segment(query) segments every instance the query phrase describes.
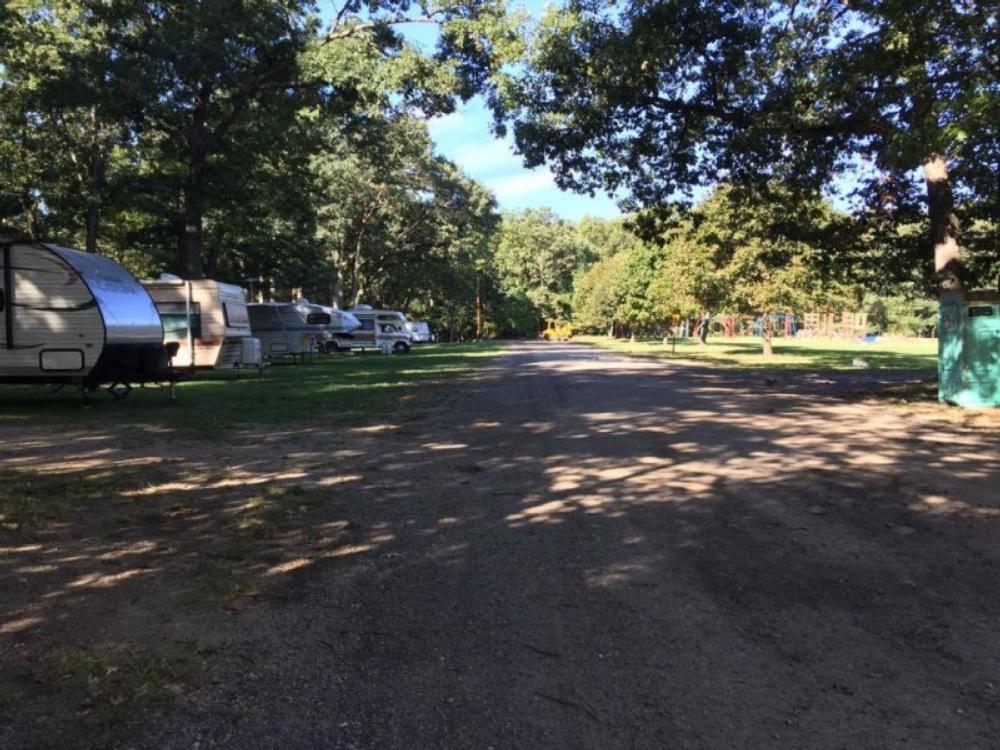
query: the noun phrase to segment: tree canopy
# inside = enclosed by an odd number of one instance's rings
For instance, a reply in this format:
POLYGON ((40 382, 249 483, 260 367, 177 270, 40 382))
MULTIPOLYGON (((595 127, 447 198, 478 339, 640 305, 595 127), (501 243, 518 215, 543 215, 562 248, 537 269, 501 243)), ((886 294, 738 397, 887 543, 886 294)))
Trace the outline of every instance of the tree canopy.
MULTIPOLYGON (((954 284, 964 272, 958 257, 956 200, 966 221, 1000 219, 996 174, 1000 171, 1000 29, 996 4, 972 0, 963 3, 874 1, 870 2, 729 2, 725 0, 655 0, 651 2, 606 2, 570 0, 564 8, 549 10, 535 33, 527 66, 509 91, 507 115, 528 165, 551 164, 560 186, 585 192, 604 191, 623 196, 626 207, 647 210, 646 219, 663 218, 663 208, 719 183, 752 184, 763 191, 776 182, 813 197, 846 170, 860 168, 859 196, 865 198, 866 216, 910 223, 926 220, 938 270, 954 284), (923 195, 916 192, 913 170, 923 170, 923 195)), ((927 242, 909 244, 910 258, 926 252, 927 242)))

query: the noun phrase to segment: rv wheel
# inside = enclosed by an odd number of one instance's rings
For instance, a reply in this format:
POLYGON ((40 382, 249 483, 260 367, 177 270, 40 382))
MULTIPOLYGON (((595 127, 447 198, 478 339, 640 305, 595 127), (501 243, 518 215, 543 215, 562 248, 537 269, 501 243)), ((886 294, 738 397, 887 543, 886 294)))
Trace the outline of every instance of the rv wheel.
POLYGON ((404 354, 408 353, 410 349, 409 345, 405 342, 401 341, 397 341, 393 347, 393 351, 398 354, 404 354))

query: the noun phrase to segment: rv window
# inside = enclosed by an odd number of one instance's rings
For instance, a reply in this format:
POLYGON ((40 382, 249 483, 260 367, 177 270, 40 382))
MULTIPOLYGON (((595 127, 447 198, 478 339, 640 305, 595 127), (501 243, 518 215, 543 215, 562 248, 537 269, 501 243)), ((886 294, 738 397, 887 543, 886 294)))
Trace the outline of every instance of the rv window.
MULTIPOLYGON (((187 317, 184 303, 160 303, 158 306, 163 326, 165 339, 185 339, 188 335, 187 317)), ((200 307, 199 303, 192 303, 191 308, 191 335, 193 339, 200 339, 202 335, 200 307)))
POLYGON ((309 313, 306 321, 308 325, 329 325, 331 322, 331 316, 326 313, 309 313))
POLYGON ((389 334, 397 333, 397 329, 394 325, 388 324, 383 324, 381 327, 382 332, 389 334))
POLYGON ((374 331, 375 329, 374 321, 370 319, 364 319, 360 321, 361 325, 360 330, 365 331, 374 331))
POLYGON ((224 316, 225 326, 229 328, 250 328, 250 323, 246 304, 223 302, 222 306, 224 316))

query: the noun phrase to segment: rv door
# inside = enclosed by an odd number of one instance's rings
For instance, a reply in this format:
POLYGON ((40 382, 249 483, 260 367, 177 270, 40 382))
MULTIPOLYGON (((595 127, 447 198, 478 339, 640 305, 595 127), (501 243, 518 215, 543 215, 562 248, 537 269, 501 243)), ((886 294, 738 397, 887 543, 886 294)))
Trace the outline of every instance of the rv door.
POLYGON ((0 348, 13 349, 13 304, 10 292, 13 286, 12 278, 11 255, 10 245, 4 245, 0 254, 0 348))

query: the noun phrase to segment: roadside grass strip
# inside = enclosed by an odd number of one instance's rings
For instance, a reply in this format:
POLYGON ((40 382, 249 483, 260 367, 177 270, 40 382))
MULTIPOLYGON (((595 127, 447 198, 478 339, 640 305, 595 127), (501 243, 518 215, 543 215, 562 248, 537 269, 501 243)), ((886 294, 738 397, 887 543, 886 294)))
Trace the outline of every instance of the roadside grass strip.
POLYGON ((755 336, 726 339, 710 338, 704 346, 695 339, 678 339, 675 346, 671 341, 615 339, 599 336, 574 337, 574 342, 632 355, 653 357, 683 364, 730 369, 755 369, 815 371, 863 369, 888 370, 925 370, 932 373, 937 367, 937 339, 886 339, 870 343, 849 340, 784 338, 774 338, 774 354, 768 358, 763 355, 761 340, 755 336))
POLYGON ((249 424, 274 426, 324 422, 353 424, 409 406, 419 387, 438 385, 487 363, 505 347, 496 341, 464 344, 432 344, 417 346, 407 355, 354 354, 315 357, 301 365, 280 361, 260 375, 247 373, 204 373, 178 384, 176 401, 171 401, 165 388, 137 388, 125 399, 116 401, 104 392, 93 393, 87 405, 76 387, 67 387, 57 392, 38 386, 0 386, 0 424, 58 423, 75 426, 99 426, 103 424, 130 424, 180 430, 196 435, 210 435, 226 428, 249 424))

